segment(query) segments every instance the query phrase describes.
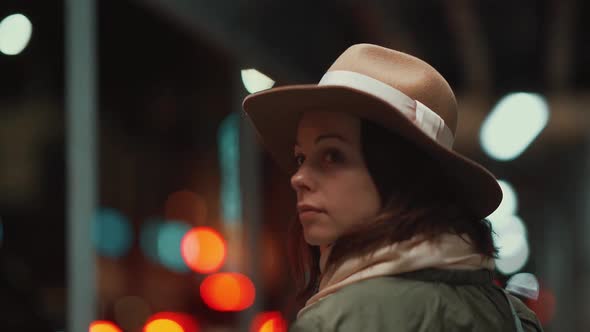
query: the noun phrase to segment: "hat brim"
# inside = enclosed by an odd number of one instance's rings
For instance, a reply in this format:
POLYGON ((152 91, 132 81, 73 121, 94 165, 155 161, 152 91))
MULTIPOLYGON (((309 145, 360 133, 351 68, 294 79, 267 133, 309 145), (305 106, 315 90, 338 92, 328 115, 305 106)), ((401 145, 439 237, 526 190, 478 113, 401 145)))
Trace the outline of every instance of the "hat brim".
POLYGON ((270 89, 247 96, 243 103, 244 110, 251 121, 262 143, 282 169, 292 175, 297 168, 293 160, 293 148, 299 119, 302 113, 313 111, 334 111, 343 112, 373 121, 409 140, 440 163, 441 168, 456 184, 456 191, 463 199, 474 215, 479 218, 484 218, 491 214, 499 205, 502 199, 502 191, 494 175, 477 163, 437 143, 424 133, 398 110, 383 100, 365 92, 342 86, 321 86, 311 84, 307 85, 294 85, 270 89))

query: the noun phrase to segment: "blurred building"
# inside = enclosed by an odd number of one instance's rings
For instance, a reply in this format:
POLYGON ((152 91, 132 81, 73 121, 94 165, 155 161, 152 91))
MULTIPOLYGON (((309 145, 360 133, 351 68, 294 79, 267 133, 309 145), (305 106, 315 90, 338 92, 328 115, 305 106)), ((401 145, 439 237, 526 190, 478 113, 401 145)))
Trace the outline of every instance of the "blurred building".
MULTIPOLYGON (((590 165, 589 161, 590 103, 590 36, 585 17, 590 5, 582 1, 519 1, 515 2, 429 1, 275 1, 101 0, 89 9, 96 21, 95 39, 90 40, 96 51, 91 68, 96 74, 96 192, 95 218, 79 221, 89 225, 96 260, 86 263, 96 269, 95 320, 109 321, 125 331, 141 331, 150 321, 176 320, 187 332, 197 324, 202 331, 247 330, 252 323, 262 331, 265 320, 274 322, 268 331, 281 330, 280 316, 256 316, 264 312, 279 312, 286 321, 293 319, 292 284, 284 245, 289 223, 295 211, 288 179, 256 145, 255 137, 240 117, 241 101, 249 92, 274 86, 317 82, 334 59, 351 44, 363 42, 375 43, 419 56, 439 70, 457 93, 460 109, 456 149, 488 167, 505 185, 511 198, 492 221, 507 252, 497 274, 500 284, 519 271, 535 273, 541 283, 541 299, 527 303, 540 317, 548 331, 584 331, 590 329, 590 241, 590 165), (239 272, 248 279, 218 287, 237 287, 246 295, 251 280, 256 298, 238 297, 233 304, 206 297, 200 287, 209 276, 224 272, 239 272), (200 229, 210 245, 202 250, 211 265, 188 264, 183 240, 189 230, 200 229), (503 123, 487 143, 484 128, 495 120, 503 123), (508 141, 508 152, 496 152, 508 141), (517 143, 522 145, 520 152, 510 153, 517 143), (497 112, 509 118, 492 118, 497 112), (501 110, 510 101, 514 107, 501 110)), ((68 241, 68 186, 78 182, 68 171, 68 111, 68 97, 76 83, 67 80, 73 60, 68 52, 69 34, 80 27, 68 25, 68 1, 3 1, 0 5, 0 20, 21 13, 33 27, 26 42, 27 21, 0 22, 0 313, 0 327, 31 327, 36 330, 63 331, 68 321, 68 294, 75 291, 68 278, 69 255, 74 249, 68 241)))

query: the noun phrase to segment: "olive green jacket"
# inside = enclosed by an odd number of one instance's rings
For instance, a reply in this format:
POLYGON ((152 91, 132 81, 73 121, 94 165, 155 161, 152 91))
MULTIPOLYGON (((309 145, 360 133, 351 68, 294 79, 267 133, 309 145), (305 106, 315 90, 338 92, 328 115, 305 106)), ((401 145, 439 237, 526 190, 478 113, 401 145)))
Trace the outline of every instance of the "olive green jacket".
POLYGON ((507 294, 493 283, 492 272, 487 270, 469 271, 428 269, 394 276, 380 277, 364 280, 348 286, 314 304, 305 310, 290 328, 290 332, 315 331, 369 332, 374 331, 418 331, 422 332, 431 331, 517 331, 515 319, 508 298, 521 322, 523 331, 542 331, 542 327, 535 315, 517 298, 507 294))

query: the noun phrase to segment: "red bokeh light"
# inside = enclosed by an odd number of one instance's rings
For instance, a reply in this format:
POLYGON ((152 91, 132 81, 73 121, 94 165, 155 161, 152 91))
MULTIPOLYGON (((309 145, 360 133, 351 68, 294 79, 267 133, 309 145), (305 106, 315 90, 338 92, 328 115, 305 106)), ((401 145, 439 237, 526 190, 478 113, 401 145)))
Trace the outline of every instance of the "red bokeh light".
POLYGON ((122 332, 122 331, 118 326, 111 322, 107 321, 95 321, 91 323, 89 328, 89 332, 122 332))
POLYGON ((161 312, 151 316, 144 326, 143 332, 198 332, 198 325, 195 319, 188 314, 176 312, 161 312))
POLYGON ((186 264, 194 271, 200 273, 211 273, 216 271, 222 266, 225 261, 226 255, 226 243, 220 234, 212 228, 204 227, 196 227, 188 232, 182 239, 181 248, 182 257, 186 264))
POLYGON ((541 287, 539 294, 538 300, 531 300, 527 301, 527 304, 530 309, 534 311, 542 325, 546 325, 554 318, 556 307, 556 300, 555 296, 551 290, 541 287))
POLYGON ((497 286, 501 288, 504 288, 501 281, 497 279, 493 279, 493 283, 497 286))
POLYGON ((254 319, 250 331, 253 332, 287 332, 287 324, 280 312, 275 311, 273 312, 265 312, 258 314, 254 319))
POLYGON ((208 277, 201 283, 200 292, 202 298, 206 305, 215 310, 222 311, 240 311, 249 307, 254 303, 255 295, 255 289, 251 280, 247 277, 238 273, 218 273, 208 277))

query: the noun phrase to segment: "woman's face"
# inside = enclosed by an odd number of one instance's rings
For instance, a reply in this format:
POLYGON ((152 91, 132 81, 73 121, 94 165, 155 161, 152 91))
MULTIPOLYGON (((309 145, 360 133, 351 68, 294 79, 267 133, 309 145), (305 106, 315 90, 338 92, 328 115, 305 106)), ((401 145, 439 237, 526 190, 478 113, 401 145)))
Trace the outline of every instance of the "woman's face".
POLYGON ((340 236, 348 231, 352 226, 369 221, 377 215, 381 204, 377 189, 367 169, 362 154, 360 120, 353 116, 337 112, 309 112, 303 114, 298 127, 296 144, 294 148, 295 159, 299 167, 291 179, 291 184, 297 195, 299 221, 302 223, 305 240, 311 245, 325 246, 331 244, 340 236))

